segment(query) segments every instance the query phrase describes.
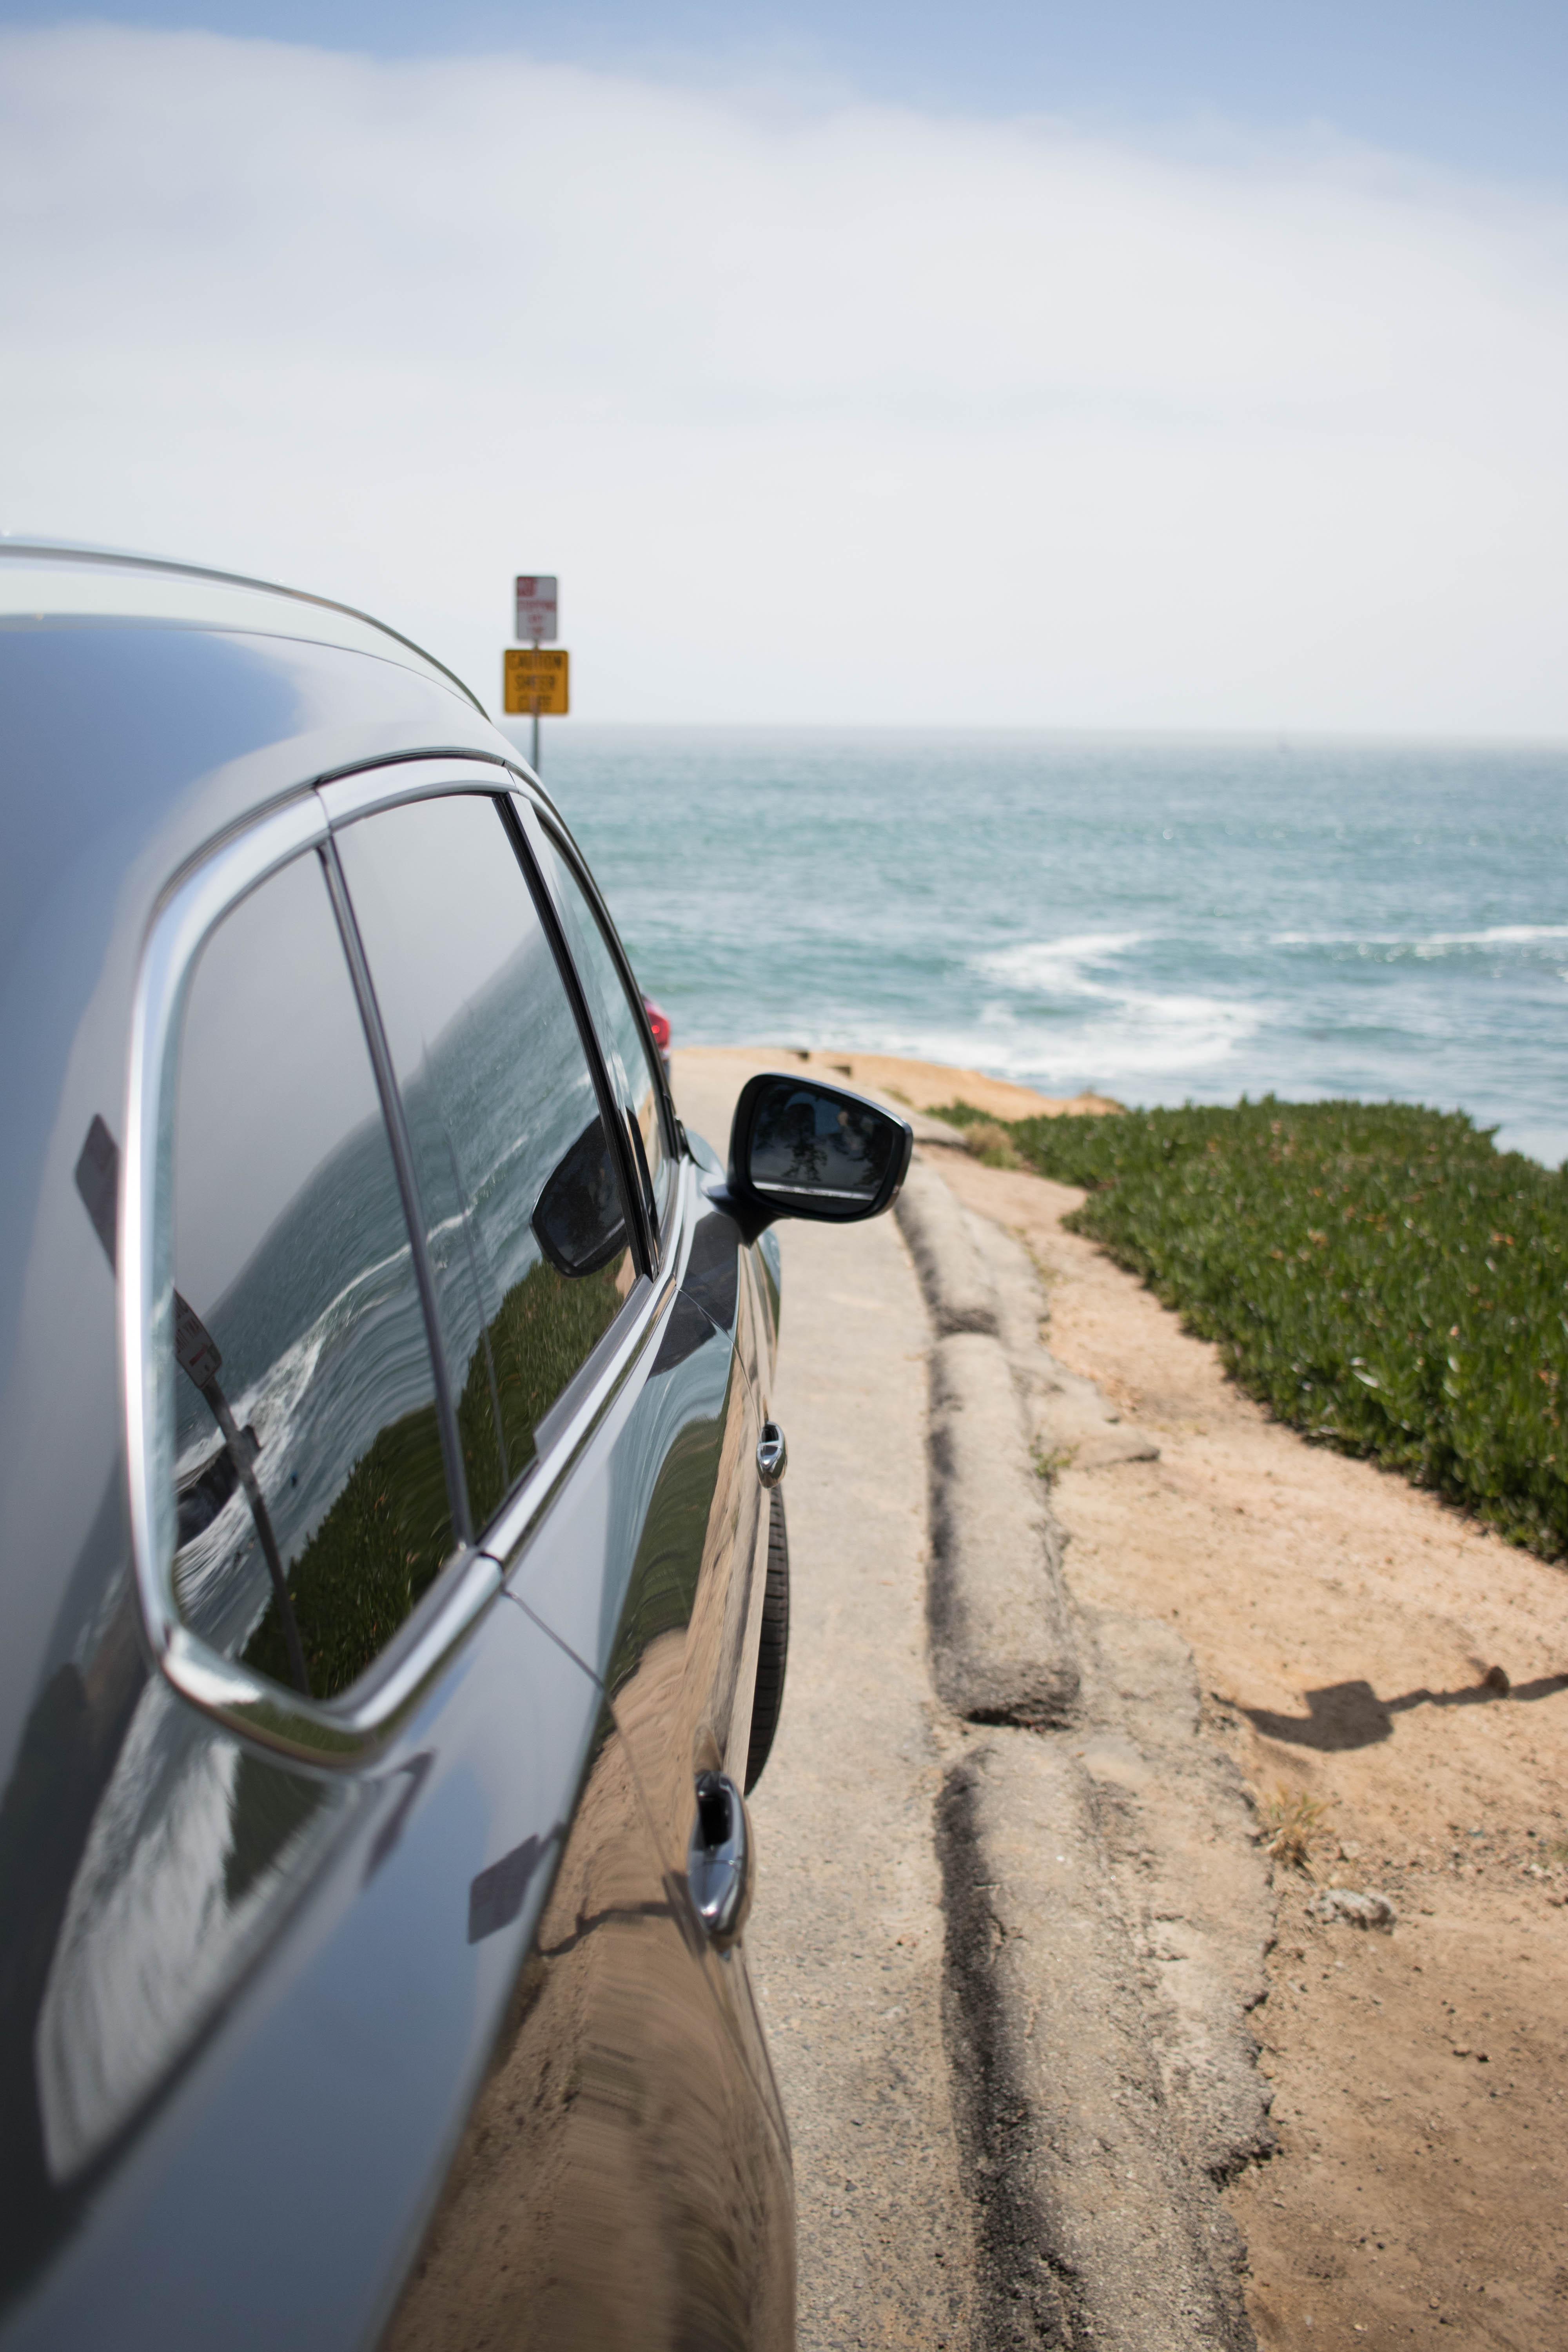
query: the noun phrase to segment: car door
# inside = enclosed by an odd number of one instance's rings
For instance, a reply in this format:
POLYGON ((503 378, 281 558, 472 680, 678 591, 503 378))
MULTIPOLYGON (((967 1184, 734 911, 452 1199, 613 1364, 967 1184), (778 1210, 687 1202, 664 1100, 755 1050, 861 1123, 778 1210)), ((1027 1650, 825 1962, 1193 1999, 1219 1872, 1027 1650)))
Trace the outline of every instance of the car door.
MULTIPOLYGON (((667 1257, 678 1253, 679 1285, 675 1315, 626 1454, 653 1467, 652 1480, 629 1487, 626 1544, 628 1581, 612 1650, 603 1654, 611 1614, 605 1612, 599 1664, 639 1774, 667 1868, 684 1870, 692 1832, 694 1776, 716 1769, 744 1784, 764 1575, 767 1519, 758 1466, 762 1335, 749 1250, 731 1217, 713 1202, 692 1160, 675 1156, 675 1123, 635 980, 600 897, 557 814, 541 798, 519 799, 522 825, 577 972, 667 1257)), ((776 2097, 742 1953, 709 1951, 704 1960, 714 1994, 769 2103, 776 2097)))
POLYGON ((793 2234, 786 2143, 741 1961, 727 1969, 698 1930, 683 1876, 699 1769, 724 1761, 734 1678, 723 1640, 687 1639, 700 1596, 720 1630, 751 1605, 755 1407, 730 1332, 680 1283, 702 1218, 662 1099, 636 1098, 624 1068, 601 1056, 581 965, 566 954, 559 903, 483 773, 406 770, 326 787, 335 853, 409 1132, 477 1539, 504 1577, 505 1596, 609 1698, 544 1917, 421 2253, 390 2329, 388 2342, 788 2345, 793 2336, 793 2234), (683 1661, 674 1696, 626 1727, 614 1696, 650 1622, 683 1661), (664 1833, 659 1807, 680 1821, 679 1852, 664 1833), (505 2260, 475 2263, 479 2247, 508 2249, 505 2260))

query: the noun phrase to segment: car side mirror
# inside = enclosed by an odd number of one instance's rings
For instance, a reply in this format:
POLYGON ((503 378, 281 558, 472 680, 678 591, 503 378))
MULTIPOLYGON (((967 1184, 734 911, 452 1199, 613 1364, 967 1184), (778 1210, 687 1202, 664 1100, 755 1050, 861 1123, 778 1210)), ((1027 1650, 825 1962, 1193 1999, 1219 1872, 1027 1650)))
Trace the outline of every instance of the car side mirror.
POLYGON ((563 1276, 574 1278, 591 1274, 607 1264, 626 1244, 626 1236, 618 1185, 602 1118, 596 1113, 549 1176, 540 1192, 531 1219, 532 1230, 546 1260, 563 1276))
POLYGON ((737 1102, 731 1131, 726 1187, 727 1205, 751 1238, 778 1217, 792 1216, 835 1223, 858 1222, 882 1213, 897 1197, 910 1165, 913 1139, 910 1125, 866 1097, 812 1078, 765 1073, 748 1080, 737 1102))

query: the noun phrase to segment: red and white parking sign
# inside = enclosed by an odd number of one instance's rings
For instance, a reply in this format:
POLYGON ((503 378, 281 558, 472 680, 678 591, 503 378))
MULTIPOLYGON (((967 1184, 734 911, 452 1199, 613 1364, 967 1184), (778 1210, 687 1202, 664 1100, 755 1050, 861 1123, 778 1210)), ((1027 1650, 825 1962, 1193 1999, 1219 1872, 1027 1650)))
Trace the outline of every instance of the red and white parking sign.
POLYGON ((515 583, 515 638, 524 644, 553 642, 558 633, 558 581, 556 575, 518 575, 515 583))

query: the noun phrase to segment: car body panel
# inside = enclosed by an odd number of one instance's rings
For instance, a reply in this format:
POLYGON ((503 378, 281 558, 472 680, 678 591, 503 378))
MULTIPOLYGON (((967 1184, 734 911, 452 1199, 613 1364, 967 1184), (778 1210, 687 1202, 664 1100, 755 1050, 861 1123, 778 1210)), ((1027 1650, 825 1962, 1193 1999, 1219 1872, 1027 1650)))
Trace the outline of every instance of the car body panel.
POLYGON ((724 2021, 693 1981, 700 1959, 680 1882, 652 1867, 638 1790, 624 1742, 605 1728, 538 1935, 442 2198, 384 2340, 385 2352, 432 2352, 457 2344, 630 2352, 651 2344, 785 2352, 794 2340, 794 2281, 786 2157, 738 2075, 724 2021), (529 2195, 517 2194, 521 2167, 527 2167, 529 2195))
MULTIPOLYGON (((47 2271, 7 2329, 7 2343, 339 2347, 369 2339, 435 2199, 520 1974, 599 1710, 599 1693, 535 1625, 498 1597, 396 1749, 374 1774, 329 1780, 321 1801, 339 1815, 292 1915, 227 1998, 168 2095, 134 2138, 82 2183, 69 2261, 47 2271)), ((98 2012, 111 2032, 127 2031, 149 1956, 122 1945, 100 1963, 127 1983, 99 1989, 98 2012)), ((159 1822, 149 1817, 142 1846, 121 1852, 120 1882, 134 1881, 150 1937, 158 1929, 159 1822)), ((237 1846, 233 1816, 207 1823, 206 1858, 215 1898, 237 1846)), ((222 1787, 239 1744, 212 1727, 203 1778, 222 1787)), ((288 1769, 265 1758, 257 1769, 288 1778, 288 1769)))

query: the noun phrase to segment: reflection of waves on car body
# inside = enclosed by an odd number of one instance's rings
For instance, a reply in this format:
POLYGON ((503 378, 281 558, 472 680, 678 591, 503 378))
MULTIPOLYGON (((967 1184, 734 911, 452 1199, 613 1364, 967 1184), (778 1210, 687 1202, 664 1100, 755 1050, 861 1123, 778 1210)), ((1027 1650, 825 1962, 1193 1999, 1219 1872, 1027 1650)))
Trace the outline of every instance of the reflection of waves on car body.
POLYGON ((284 1777, 193 1717, 159 1677, 146 1686, 76 1874, 39 2016, 36 2044, 40 2119, 51 2166, 58 2179, 69 2179, 97 2156, 201 2023, 270 1923, 307 1847, 319 1847, 359 1795, 349 1784, 284 1777), (236 1846, 241 1782, 272 1780, 275 1836, 268 1848, 246 1856, 236 1846))

